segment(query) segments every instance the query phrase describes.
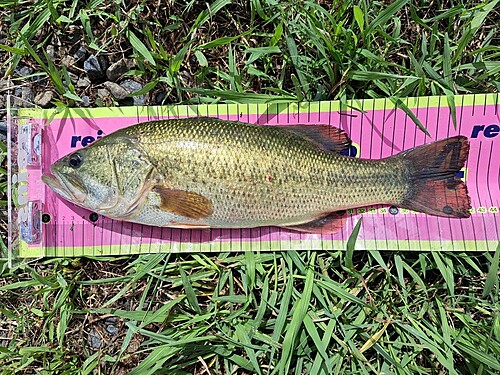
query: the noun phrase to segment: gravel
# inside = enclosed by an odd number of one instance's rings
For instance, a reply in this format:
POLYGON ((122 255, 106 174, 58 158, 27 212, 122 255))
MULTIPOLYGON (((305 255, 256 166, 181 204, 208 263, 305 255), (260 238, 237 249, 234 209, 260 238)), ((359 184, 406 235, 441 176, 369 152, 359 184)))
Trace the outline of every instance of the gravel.
POLYGON ((77 84, 77 88, 78 87, 84 88, 90 86, 91 84, 90 80, 86 77, 82 77, 80 78, 79 78, 76 84, 77 84))
POLYGON ((31 107, 33 106, 34 94, 31 88, 24 86, 22 87, 17 87, 14 91, 14 106, 25 107, 31 107))
POLYGON ((89 346, 92 348, 97 349, 101 348, 103 346, 103 342, 100 336, 97 332, 96 330, 91 330, 88 335, 87 341, 89 346))
POLYGON ((110 316, 105 319, 105 323, 108 324, 114 324, 118 322, 118 318, 115 316, 110 316))
POLYGON ((100 99, 104 99, 108 97, 109 97, 110 93, 107 89, 103 88, 97 90, 97 95, 100 99))
POLYGON ((55 47, 52 45, 47 45, 46 50, 47 55, 52 59, 56 58, 55 57, 55 47))
POLYGON ((101 81, 104 77, 104 73, 102 69, 101 65, 99 61, 95 55, 90 55, 84 62, 84 69, 89 79, 93 82, 97 82, 101 81))
POLYGON ((68 74, 70 78, 71 82, 76 83, 78 81, 79 77, 75 73, 69 72, 68 73, 68 74))
POLYGON ((85 107, 87 107, 91 105, 89 96, 86 95, 81 97, 82 101, 82 105, 85 107))
POLYGON ((159 92, 156 96, 156 103, 159 105, 163 105, 164 103, 165 97, 166 99, 166 94, 163 92, 159 92))
POLYGON ((86 49, 85 48, 81 46, 74 54, 74 58, 76 58, 78 60, 82 60, 86 58, 88 53, 86 49))
POLYGON ((66 55, 61 59, 61 64, 67 67, 71 67, 75 65, 76 63, 76 59, 74 56, 66 55))
POLYGON ((42 107, 48 106, 53 98, 53 94, 52 91, 46 90, 48 91, 41 92, 36 95, 34 99, 34 103, 42 107))
POLYGON ((109 81, 115 82, 125 73, 131 69, 136 66, 135 60, 123 58, 118 61, 109 66, 109 67, 106 71, 106 76, 109 81))
POLYGON ((31 74, 32 72, 31 68, 30 68, 27 66, 18 66, 15 70, 15 71, 19 76, 24 77, 25 77, 31 74))
POLYGON ((119 329, 115 326, 112 324, 110 324, 106 326, 106 330, 109 334, 113 336, 117 334, 119 331, 119 329))
POLYGON ((108 90, 113 97, 118 100, 122 100, 126 98, 129 95, 130 91, 124 88, 120 85, 116 83, 108 81, 104 83, 104 87, 108 90))
MULTIPOLYGON (((125 89, 130 93, 134 93, 142 89, 143 85, 133 80, 128 79, 128 80, 121 81, 120 86, 125 89)), ((145 95, 140 95, 138 96, 134 96, 132 97, 133 103, 133 105, 138 106, 146 105, 145 104, 145 95)))
POLYGON ((2 91, 8 88, 9 86, 9 82, 8 80, 4 80, 0 79, 0 91, 2 91))

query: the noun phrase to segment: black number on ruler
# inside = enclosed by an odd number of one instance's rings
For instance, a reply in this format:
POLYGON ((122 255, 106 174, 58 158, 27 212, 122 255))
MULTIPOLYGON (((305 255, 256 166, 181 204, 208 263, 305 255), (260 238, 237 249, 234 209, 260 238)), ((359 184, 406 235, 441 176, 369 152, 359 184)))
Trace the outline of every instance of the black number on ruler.
POLYGON ((399 213, 399 209, 397 207, 393 206, 392 205, 389 209, 389 213, 393 215, 395 215, 399 213))

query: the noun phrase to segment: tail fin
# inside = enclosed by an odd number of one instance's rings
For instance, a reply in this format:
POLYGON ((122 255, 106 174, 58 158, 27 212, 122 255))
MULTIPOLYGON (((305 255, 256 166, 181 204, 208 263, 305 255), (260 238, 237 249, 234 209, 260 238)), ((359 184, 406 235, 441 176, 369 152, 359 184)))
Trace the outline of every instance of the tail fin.
POLYGON ((409 173, 409 190, 401 206, 412 210, 443 217, 466 218, 470 216, 470 201, 465 183, 455 175, 464 165, 469 153, 469 143, 467 138, 463 136, 455 136, 415 148, 401 153, 399 157, 403 158, 404 162, 409 173))

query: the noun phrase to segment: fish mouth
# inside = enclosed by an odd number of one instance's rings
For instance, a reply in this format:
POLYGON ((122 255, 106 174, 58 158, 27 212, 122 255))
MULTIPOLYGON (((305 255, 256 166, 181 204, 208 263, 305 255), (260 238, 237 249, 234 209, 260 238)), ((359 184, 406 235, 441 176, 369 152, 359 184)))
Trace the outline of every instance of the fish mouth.
POLYGON ((76 175, 72 174, 59 173, 51 168, 51 174, 42 174, 42 181, 58 194, 64 198, 75 203, 79 204, 83 204, 87 196, 87 190, 84 185, 80 177, 76 175))

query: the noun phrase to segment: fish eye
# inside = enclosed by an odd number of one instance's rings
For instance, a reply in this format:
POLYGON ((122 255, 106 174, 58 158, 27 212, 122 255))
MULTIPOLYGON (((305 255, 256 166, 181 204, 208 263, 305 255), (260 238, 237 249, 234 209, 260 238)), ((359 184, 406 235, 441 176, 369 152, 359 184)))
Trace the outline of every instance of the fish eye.
POLYGON ((83 157, 78 153, 74 153, 76 154, 71 155, 69 159, 69 165, 74 168, 79 168, 83 161, 83 157))

